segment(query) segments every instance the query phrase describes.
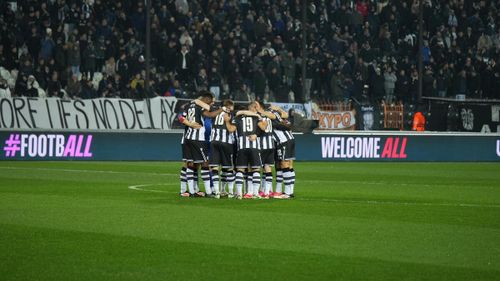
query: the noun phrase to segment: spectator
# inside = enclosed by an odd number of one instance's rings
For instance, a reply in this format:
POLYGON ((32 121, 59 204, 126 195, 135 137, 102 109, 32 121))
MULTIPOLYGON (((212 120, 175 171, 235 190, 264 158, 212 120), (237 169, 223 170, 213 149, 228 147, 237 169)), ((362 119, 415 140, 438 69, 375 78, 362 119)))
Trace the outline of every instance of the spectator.
POLYGON ((144 87, 144 80, 140 73, 137 73, 133 79, 132 80, 130 84, 132 89, 135 90, 138 86, 143 87, 144 87))
POLYGON ((370 82, 371 95, 374 100, 374 101, 378 101, 384 98, 385 94, 384 83, 385 85, 385 80, 380 68, 376 67, 372 76, 371 83, 370 82))
POLYGON ((80 98, 81 89, 81 85, 79 81, 78 80, 78 75, 76 74, 72 74, 71 78, 68 82, 68 84, 66 87, 66 91, 67 97, 71 99, 75 99, 80 98))
POLYGON ((46 31, 46 35, 44 38, 41 43, 40 57, 46 61, 50 60, 53 56, 53 52, 54 50, 55 44, 52 38, 52 30, 48 27, 46 31))
POLYGON ((206 71, 204 68, 200 69, 200 70, 196 79, 196 83, 197 91, 208 90, 208 79, 206 71))
POLYGON ((422 84, 423 90, 422 88, 423 93, 426 93, 426 95, 433 96, 435 96, 435 81, 434 74, 431 67, 426 67, 425 71, 424 69, 424 74, 422 80, 422 84))
POLYGON ((88 75, 90 81, 91 79, 92 81, 96 67, 96 50, 94 45, 92 41, 89 41, 88 44, 87 48, 85 49, 83 53, 84 63, 84 74, 88 75))
POLYGON ((143 50, 142 44, 141 44, 136 40, 135 36, 131 36, 130 40, 124 47, 127 52, 127 55, 131 57, 138 57, 142 52, 142 48, 143 50))
POLYGON ((478 51, 483 51, 481 50, 488 51, 493 47, 493 43, 490 37, 491 36, 486 35, 484 31, 483 31, 480 36, 477 43, 477 47, 478 51))
POLYGON ((38 56, 41 48, 41 38, 38 31, 37 27, 33 26, 31 29, 31 35, 28 37, 26 42, 30 56, 33 61, 37 61, 38 60, 38 56))
POLYGON ((454 94, 457 95, 466 95, 467 93, 467 79, 466 72, 467 71, 463 70, 455 77, 454 84, 454 94))
POLYGON ((212 93, 217 97, 221 96, 220 95, 223 81, 223 79, 219 72, 218 71, 216 65, 212 66, 212 67, 208 82, 209 88, 212 93))
POLYGON ((11 93, 7 82, 5 79, 1 78, 0 81, 0 98, 9 98, 11 97, 11 93))
POLYGON ((122 80, 128 81, 130 77, 130 71, 128 59, 126 52, 122 51, 120 57, 116 63, 115 65, 116 67, 116 73, 119 74, 122 80))
POLYGON ((114 57, 110 57, 106 62, 104 68, 104 72, 105 72, 107 76, 114 76, 116 73, 116 65, 114 57))
MULTIPOLYGON (((252 96, 250 91, 246 84, 242 84, 238 90, 236 92, 235 90, 234 100, 238 101, 247 102, 248 102, 254 99, 254 97, 252 96)), ((263 96, 262 99, 264 98, 263 96)))
POLYGON ((270 94, 276 98, 279 94, 278 91, 281 86, 281 77, 278 71, 278 69, 279 68, 275 67, 271 69, 271 71, 268 76, 268 85, 270 92, 270 94))
POLYGON ((97 94, 96 90, 95 90, 91 79, 89 79, 83 78, 86 76, 83 76, 81 82, 81 90, 80 97, 83 99, 90 99, 99 97, 97 95, 97 94))
POLYGON ((293 52, 289 51, 288 51, 286 55, 283 57, 282 64, 284 70, 285 84, 289 87, 293 86, 292 85, 294 77, 295 79, 296 67, 296 62, 293 55, 293 52))
POLYGON ((182 98, 183 94, 181 93, 183 92, 180 86, 180 84, 178 80, 173 80, 170 87, 169 86, 167 93, 166 91, 165 96, 173 96, 177 97, 182 98))
POLYGON ((80 75, 80 68, 81 60, 80 49, 80 45, 79 41, 76 41, 72 43, 69 43, 67 49, 68 49, 67 53, 68 61, 68 65, 69 67, 70 65, 72 74, 76 75, 80 75))
POLYGON ((467 80, 468 81, 467 86, 467 93, 468 91, 470 97, 478 99, 482 98, 481 87, 480 83, 480 78, 474 68, 468 75, 467 80))
MULTIPOLYGON (((342 76, 341 72, 337 70, 338 71, 333 70, 333 74, 331 76, 330 81, 331 97, 336 101, 341 101, 343 98, 343 94, 341 86, 342 84, 342 76)), ((332 66, 333 68, 333 63, 332 66)))
POLYGON ((14 91, 15 96, 21 96, 26 94, 28 82, 28 76, 20 72, 17 78, 15 86, 14 91))
POLYGON ((176 71, 177 71, 179 78, 180 83, 188 82, 191 72, 192 64, 191 60, 191 56, 187 45, 182 45, 180 52, 178 56, 177 65, 176 71))
MULTIPOLYGON (((275 95, 282 96, 291 89, 297 93, 302 93, 301 87, 305 87, 306 97, 318 98, 332 95, 331 78, 338 69, 342 75, 341 85, 346 86, 352 81, 354 96, 360 94, 365 83, 370 84, 369 92, 375 92, 373 81, 378 75, 366 70, 374 65, 381 65, 384 57, 394 57, 399 65, 391 65, 398 73, 394 92, 396 96, 409 98, 408 92, 398 93, 399 89, 407 88, 399 80, 403 69, 412 97, 416 79, 411 78, 418 58, 417 23, 419 1, 368 0, 346 1, 317 1, 308 5, 307 54, 307 79, 303 82, 297 79, 296 65, 300 64, 301 46, 301 1, 289 1, 227 1, 221 4, 217 1, 178 0, 152 3, 152 67, 162 76, 176 72, 184 90, 190 92, 196 88, 192 85, 202 68, 207 69, 207 82, 221 97, 227 84, 232 95, 245 83, 264 100, 268 79, 275 95), (186 62, 187 68, 183 68, 184 52, 189 58, 186 62), (259 78, 258 67, 262 69, 264 76, 259 78), (185 44, 188 53, 182 50, 185 44)), ((9 8, 0 10, 0 65, 10 70, 18 70, 20 74, 14 88, 23 91, 29 75, 34 75, 42 88, 48 88, 49 80, 44 67, 49 66, 49 75, 53 70, 59 73, 58 80, 64 88, 70 72, 77 74, 81 71, 92 79, 92 69, 102 73, 105 62, 112 58, 116 61, 115 72, 119 74, 121 82, 112 86, 117 93, 145 68, 139 58, 144 52, 146 13, 143 2, 128 2, 103 0, 89 1, 30 1, 19 4, 15 15, 9 8), (42 68, 38 67, 41 57, 46 65, 42 68), (24 64, 26 59, 32 63, 28 68, 24 64)), ((498 77, 498 66, 490 67, 490 61, 498 62, 500 43, 498 1, 443 1, 424 1, 424 41, 423 58, 430 71, 428 81, 436 82, 431 93, 439 87, 439 95, 443 95, 446 82, 450 78, 447 95, 454 95, 458 84, 465 83, 467 89, 485 97, 495 96, 498 77), (465 66, 467 81, 461 82, 457 79, 465 66), (465 57, 470 57, 476 74, 467 66, 465 57), (449 67, 441 77, 440 70, 446 63, 449 67)), ((156 89, 161 81, 154 81, 156 89)), ((113 71, 108 71, 114 78, 113 71)), ((298 100, 305 99, 299 95, 298 100)))
POLYGON ((405 95, 409 92, 410 86, 410 81, 404 69, 401 69, 398 76, 397 75, 397 79, 395 87, 395 93, 397 100, 402 101, 406 101, 406 99, 405 95))
POLYGON ((180 37, 179 40, 180 45, 182 46, 184 45, 188 47, 189 48, 193 47, 193 40, 190 36, 188 32, 189 31, 184 31, 180 37))
POLYGON ((66 54, 68 45, 67 44, 63 44, 63 42, 62 38, 58 38, 56 41, 56 45, 54 49, 54 58, 56 63, 55 63, 57 71, 63 71, 67 66, 67 59, 66 54))
POLYGON ((253 90, 255 94, 257 100, 263 100, 266 89, 267 84, 267 80, 266 76, 261 67, 258 67, 253 76, 253 82, 254 88, 253 90))
POLYGON ((62 98, 63 96, 63 94, 61 90, 62 88, 60 81, 59 82, 58 72, 54 71, 56 72, 53 72, 50 80, 48 84, 47 92, 47 96, 50 97, 57 97, 62 98))
POLYGON ((103 69, 105 57, 106 48, 105 41, 103 36, 100 36, 95 46, 96 54, 96 70, 100 73, 103 69))
POLYGON ((445 65, 445 66, 439 69, 436 81, 436 88, 438 96, 439 97, 443 98, 447 97, 449 85, 450 85, 451 78, 447 69, 447 65, 445 65))
POLYGON ((395 85, 397 81, 397 77, 392 68, 390 66, 385 70, 384 74, 384 78, 385 80, 384 84, 385 96, 385 102, 390 103, 394 102, 395 98, 394 93, 395 85))

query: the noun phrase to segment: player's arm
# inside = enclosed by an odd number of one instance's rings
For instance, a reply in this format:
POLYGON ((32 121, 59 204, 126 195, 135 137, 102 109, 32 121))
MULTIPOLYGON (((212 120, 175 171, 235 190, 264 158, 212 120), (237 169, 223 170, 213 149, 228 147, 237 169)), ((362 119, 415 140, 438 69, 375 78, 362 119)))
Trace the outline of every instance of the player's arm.
POLYGON ((223 107, 216 110, 212 111, 206 111, 208 110, 203 111, 203 115, 206 117, 210 118, 214 118, 220 113, 224 111, 228 112, 225 109, 225 107, 223 107))
POLYGON ((236 115, 237 116, 245 115, 246 116, 256 117, 260 118, 261 117, 257 114, 251 111, 247 110, 241 110, 237 112, 236 115))
POLYGON ((224 117, 225 124, 228 131, 232 133, 236 131, 237 127, 231 122, 231 117, 229 115, 225 114, 224 117))
POLYGON ((261 115, 270 119, 273 120, 277 118, 276 115, 271 112, 263 110, 264 109, 259 109, 258 111, 261 115))
POLYGON ((278 106, 273 105, 269 108, 276 111, 277 111, 283 119, 287 119, 289 116, 288 112, 287 112, 280 107, 278 106))
POLYGON ((185 117, 181 115, 178 119, 179 119, 179 122, 186 126, 196 129, 198 129, 202 127, 203 126, 196 122, 191 122, 186 119, 185 117))
POLYGON ((260 121, 259 119, 258 126, 262 131, 265 131, 267 126, 268 125, 266 120, 262 119, 260 121))
POLYGON ((197 105, 208 111, 210 111, 210 105, 209 105, 205 103, 199 99, 195 99, 194 102, 197 105))
POLYGON ((282 122, 273 122, 273 128, 277 130, 284 131, 288 130, 292 130, 292 126, 288 121, 284 121, 282 122))

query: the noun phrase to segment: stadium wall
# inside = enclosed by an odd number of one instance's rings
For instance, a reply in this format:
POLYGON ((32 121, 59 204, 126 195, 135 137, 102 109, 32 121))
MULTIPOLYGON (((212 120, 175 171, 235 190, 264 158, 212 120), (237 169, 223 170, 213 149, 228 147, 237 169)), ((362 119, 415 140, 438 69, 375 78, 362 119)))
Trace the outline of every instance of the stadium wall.
MULTIPOLYGON (((297 159, 301 161, 492 161, 500 161, 500 134, 442 133, 388 132, 359 132, 351 131, 339 133, 296 134, 296 151, 297 159)), ((0 130, 0 160, 94 160, 171 161, 181 160, 180 131, 139 130, 128 132, 113 131, 107 132, 87 130, 81 131, 4 130, 0 130)))

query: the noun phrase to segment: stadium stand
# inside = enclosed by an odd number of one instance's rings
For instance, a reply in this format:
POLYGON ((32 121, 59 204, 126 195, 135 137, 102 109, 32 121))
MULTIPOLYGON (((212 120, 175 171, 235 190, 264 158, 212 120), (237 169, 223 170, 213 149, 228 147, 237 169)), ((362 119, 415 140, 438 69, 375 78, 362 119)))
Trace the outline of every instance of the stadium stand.
MULTIPOLYGON (((366 97, 373 102, 383 99, 415 104, 418 82, 417 68, 418 1, 366 0, 352 1, 338 0, 309 2, 307 9, 307 77, 303 84, 300 78, 301 4, 300 0, 242 0, 238 1, 182 0, 153 1, 151 31, 153 67, 150 92, 145 91, 145 36, 146 14, 144 1, 71 0, 56 0, 42 1, 21 0, 17 1, 1 1, 0 14, 0 86, 2 95, 77 98, 117 97, 138 99, 157 96, 173 96, 189 99, 197 89, 210 89, 220 98, 273 100, 281 102, 303 102, 310 99, 335 101, 362 100, 365 87, 366 97), (307 97, 301 95, 303 86, 307 97)), ((453 97, 460 95, 477 99, 500 99, 500 74, 499 67, 500 37, 498 1, 425 0, 424 5, 423 94, 432 97, 453 97)))

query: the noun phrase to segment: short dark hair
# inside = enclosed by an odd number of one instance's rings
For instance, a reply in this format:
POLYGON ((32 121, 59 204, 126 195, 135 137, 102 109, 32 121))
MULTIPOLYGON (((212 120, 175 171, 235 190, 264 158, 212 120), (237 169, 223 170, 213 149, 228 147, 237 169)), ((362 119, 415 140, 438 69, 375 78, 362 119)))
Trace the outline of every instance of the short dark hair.
POLYGON ((214 99, 214 95, 210 92, 205 90, 201 91, 200 90, 200 95, 203 99, 204 98, 214 99))
POLYGON ((266 107, 266 106, 263 102, 259 100, 255 100, 255 104, 256 103, 263 109, 267 108, 266 107))

